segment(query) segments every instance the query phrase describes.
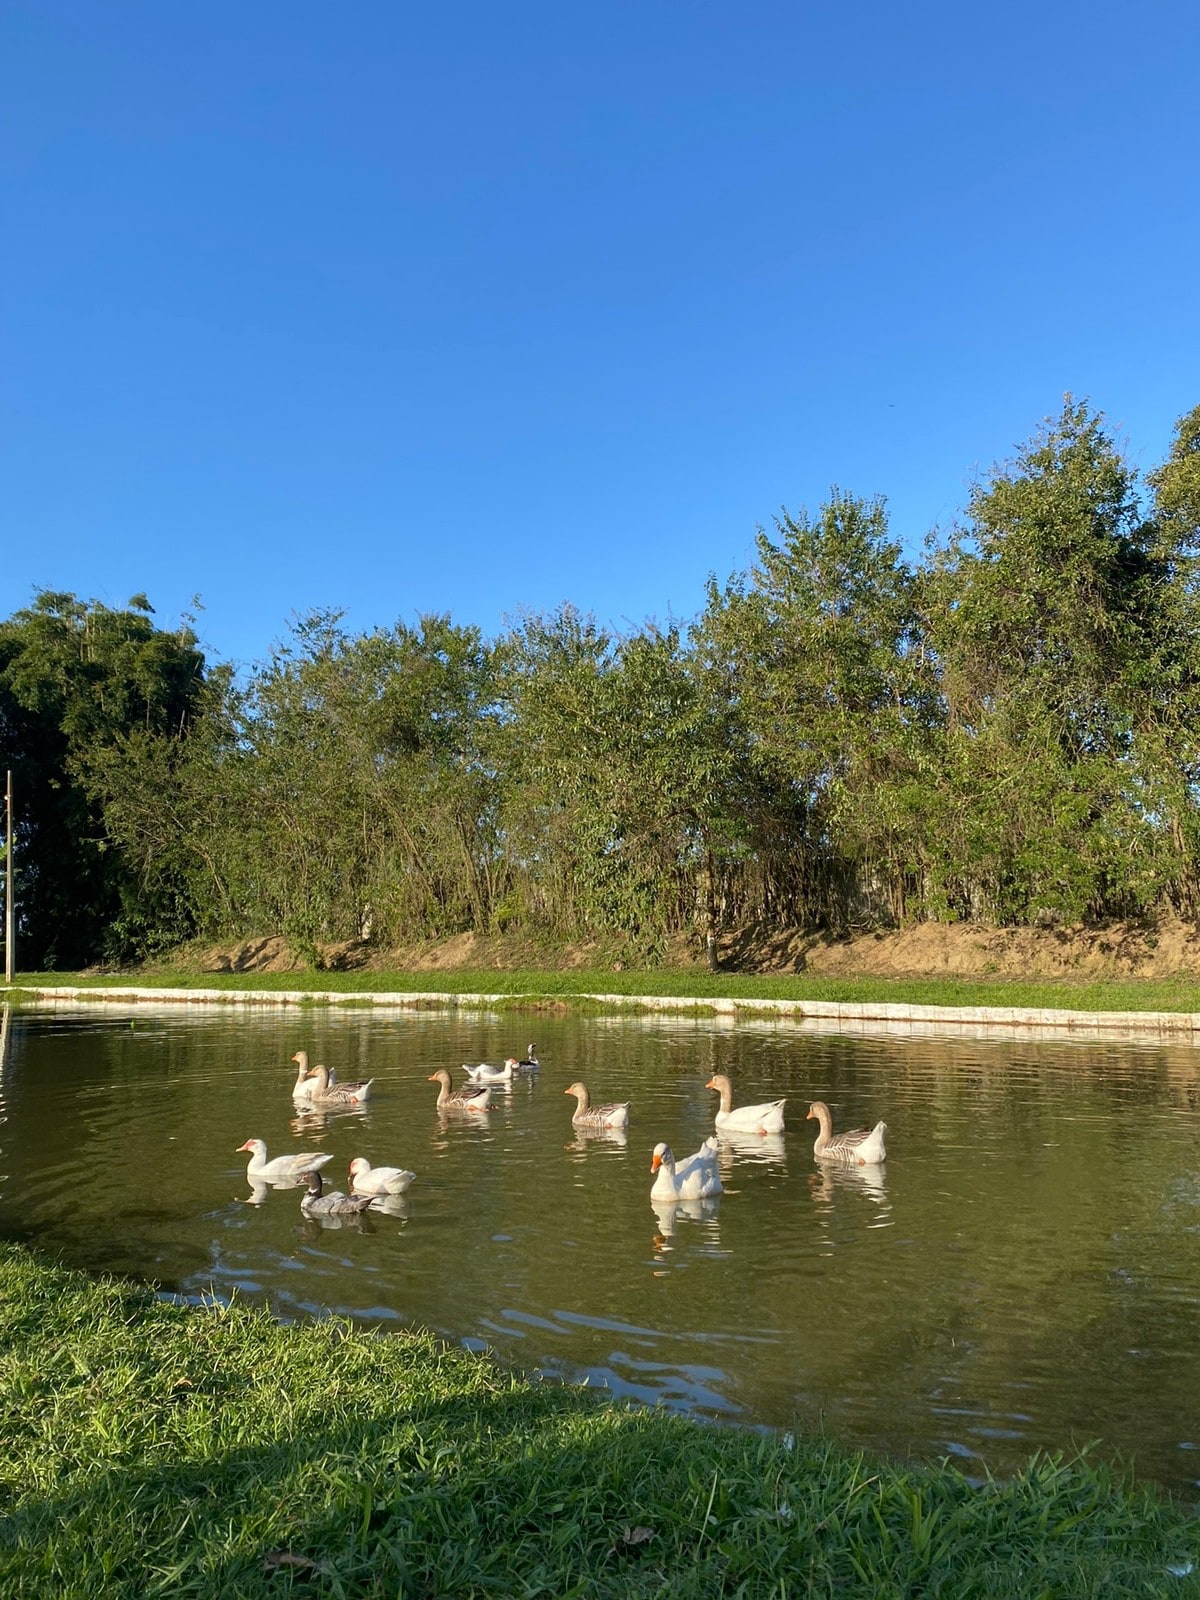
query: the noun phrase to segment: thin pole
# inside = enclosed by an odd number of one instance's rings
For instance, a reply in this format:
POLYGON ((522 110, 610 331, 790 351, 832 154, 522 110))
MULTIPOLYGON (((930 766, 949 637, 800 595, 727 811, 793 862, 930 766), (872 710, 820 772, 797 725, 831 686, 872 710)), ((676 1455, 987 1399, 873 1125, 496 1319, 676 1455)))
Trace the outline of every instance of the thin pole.
POLYGON ((7 773, 6 792, 6 843, 5 866, 5 982, 11 985, 14 977, 15 964, 14 959, 15 925, 13 792, 12 773, 10 768, 7 773))

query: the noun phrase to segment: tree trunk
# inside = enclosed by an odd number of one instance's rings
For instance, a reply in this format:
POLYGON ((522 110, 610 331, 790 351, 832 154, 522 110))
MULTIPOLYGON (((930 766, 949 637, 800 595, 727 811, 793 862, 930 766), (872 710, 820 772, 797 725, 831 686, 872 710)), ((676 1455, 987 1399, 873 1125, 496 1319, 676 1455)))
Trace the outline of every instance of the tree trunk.
POLYGON ((707 964, 710 973, 716 973, 719 969, 717 950, 714 874, 712 853, 706 849, 705 854, 704 885, 705 940, 707 964))

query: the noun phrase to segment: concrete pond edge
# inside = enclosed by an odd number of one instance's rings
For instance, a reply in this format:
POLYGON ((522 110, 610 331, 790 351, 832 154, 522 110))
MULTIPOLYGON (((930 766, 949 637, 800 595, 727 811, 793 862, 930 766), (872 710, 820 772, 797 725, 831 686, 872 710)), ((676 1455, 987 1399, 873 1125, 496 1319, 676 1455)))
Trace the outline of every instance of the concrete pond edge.
POLYGON ((50 1005, 173 1004, 268 1007, 323 1006, 399 1010, 486 1010, 524 1005, 567 1010, 575 1000, 620 1013, 698 1015, 705 1018, 786 1021, 830 1031, 870 1031, 880 1028, 936 1033, 1011 1031, 1027 1036, 1038 1035, 1168 1037, 1192 1042, 1200 1024, 1200 1012, 1092 1012, 1028 1007, 963 1007, 873 1002, 614 995, 591 991, 572 995, 498 993, 285 990, 277 991, 122 986, 102 987, 23 985, 18 982, 0 991, 50 1005))

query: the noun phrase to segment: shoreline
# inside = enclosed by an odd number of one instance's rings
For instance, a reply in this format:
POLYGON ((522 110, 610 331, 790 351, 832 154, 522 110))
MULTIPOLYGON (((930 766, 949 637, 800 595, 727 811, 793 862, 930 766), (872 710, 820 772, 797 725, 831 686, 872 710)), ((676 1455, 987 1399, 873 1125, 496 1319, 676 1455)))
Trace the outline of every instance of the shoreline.
POLYGON ((98 986, 23 984, 18 981, 0 988, 0 1000, 16 995, 22 1003, 87 1005, 112 1003, 275 1007, 324 1006, 336 1009, 446 1010, 547 1009, 568 1012, 579 1005, 608 1014, 634 1013, 818 1023, 824 1031, 859 1031, 876 1027, 932 1032, 967 1029, 1000 1032, 1006 1029, 1028 1037, 1034 1030, 1057 1036, 1115 1035, 1181 1039, 1193 1043, 1200 1026, 1200 1012, 1079 1011, 1066 1008, 938 1005, 910 1003, 738 997, 637 995, 584 991, 578 993, 409 991, 292 989, 280 990, 124 985, 98 986))

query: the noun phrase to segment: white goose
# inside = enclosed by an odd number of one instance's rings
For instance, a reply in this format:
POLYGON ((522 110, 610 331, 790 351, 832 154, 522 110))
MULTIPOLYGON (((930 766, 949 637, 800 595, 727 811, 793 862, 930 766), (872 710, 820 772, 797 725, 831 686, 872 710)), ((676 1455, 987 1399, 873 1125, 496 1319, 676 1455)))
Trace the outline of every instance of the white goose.
POLYGON ((711 1137, 706 1139, 698 1151, 677 1164, 669 1145, 660 1142, 654 1149, 650 1171, 657 1174, 651 1190, 651 1201, 672 1201, 707 1198, 722 1193, 722 1187, 717 1161, 717 1142, 711 1137))
POLYGON ((627 1127, 631 1102, 612 1103, 591 1107, 589 1092, 582 1082, 576 1081, 563 1092, 576 1097, 577 1107, 572 1116, 572 1124, 577 1127, 592 1128, 623 1129, 627 1127))
POLYGON ((822 1160, 835 1161, 854 1166, 874 1165, 883 1162, 886 1156, 885 1142, 886 1124, 882 1120, 871 1129, 856 1129, 837 1135, 832 1134, 832 1117, 828 1106, 822 1101, 811 1103, 806 1119, 816 1119, 820 1126, 814 1145, 814 1156, 822 1160))
POLYGON ((515 1059, 510 1057, 501 1068, 487 1063, 480 1063, 476 1068, 463 1063, 463 1069, 471 1083, 478 1084, 507 1083, 512 1081, 516 1064, 515 1059))
POLYGON ((372 1167, 365 1158, 357 1157, 349 1162, 349 1174, 352 1193, 374 1196, 404 1194, 416 1176, 412 1171, 388 1166, 372 1167))
POLYGON ((249 1139, 234 1153, 251 1152, 247 1170, 247 1176, 252 1185, 299 1178, 309 1171, 315 1171, 332 1159, 332 1153, 305 1152, 280 1156, 268 1161, 265 1142, 259 1139, 249 1139))
POLYGON ((769 1134, 783 1132, 785 1099, 735 1108, 732 1105, 732 1085, 727 1075, 717 1073, 706 1082, 706 1087, 716 1091, 720 1097, 720 1106, 715 1115, 715 1125, 718 1130, 734 1133, 769 1134))

